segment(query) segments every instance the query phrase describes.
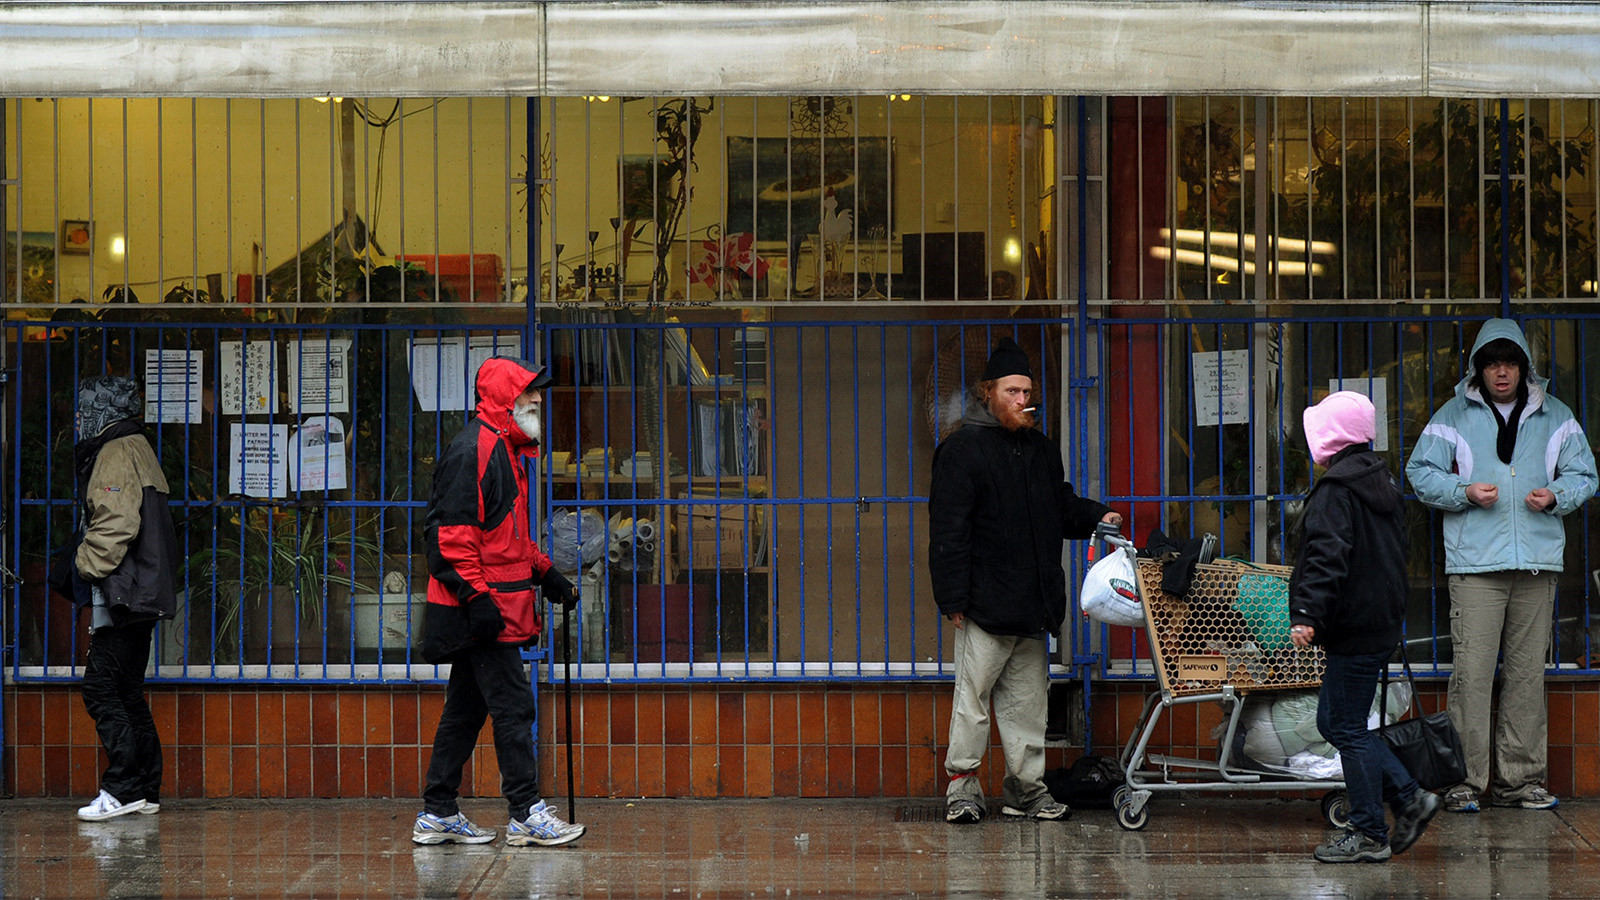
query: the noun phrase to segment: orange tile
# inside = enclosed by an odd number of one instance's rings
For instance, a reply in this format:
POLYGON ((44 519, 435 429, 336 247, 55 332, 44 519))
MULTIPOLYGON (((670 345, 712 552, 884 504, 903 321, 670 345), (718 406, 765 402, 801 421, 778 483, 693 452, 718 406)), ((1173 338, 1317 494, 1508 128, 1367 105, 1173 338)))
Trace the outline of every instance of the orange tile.
POLYGON ((5 698, 5 704, 7 719, 7 737, 13 741, 16 746, 35 746, 44 744, 43 703, 41 694, 36 691, 18 689, 12 696, 5 698))
POLYGON ((311 711, 311 694, 305 691, 286 691, 283 696, 284 714, 284 744, 291 746, 305 746, 311 743, 312 726, 311 711))
POLYGON ((1600 693, 1590 688, 1575 692, 1572 696, 1574 734, 1583 736, 1586 743, 1595 740, 1600 733, 1600 693))
POLYGON ((1173 707, 1168 711, 1167 720, 1171 725, 1170 746, 1176 748, 1192 748, 1198 746, 1196 704, 1181 704, 1173 707))
POLYGON ((745 749, 741 744, 718 747, 715 795, 721 797, 748 797, 745 779, 745 749))
POLYGON ((855 780, 855 749, 847 745, 827 746, 827 797, 854 797, 855 780))
POLYGON ((72 751, 65 747, 50 747, 44 757, 44 796, 49 797, 72 797, 72 751))
MULTIPOLYGON (((345 688, 337 691, 334 695, 337 701, 337 743, 344 746, 356 746, 365 743, 365 699, 364 692, 358 689, 345 688)), ((316 708, 314 704, 314 717, 316 708)))
POLYGON ((1572 795, 1585 798, 1600 797, 1600 746, 1589 744, 1575 748, 1574 763, 1574 779, 1572 795))
POLYGON ((17 745, 7 757, 12 764, 11 777, 8 781, 16 795, 20 797, 30 797, 45 796, 44 783, 44 749, 36 745, 17 745))
POLYGON ((664 752, 660 746, 641 744, 637 749, 637 795, 644 797, 659 797, 665 795, 665 773, 663 759, 664 752))
POLYGON ((260 793, 258 749, 253 746, 236 746, 231 749, 231 790, 228 796, 237 797, 258 797, 260 793))
POLYGON ((164 744, 177 744, 177 712, 176 693, 172 690, 153 687, 148 691, 147 698, 155 724, 159 740, 164 744))
POLYGON ((271 686, 263 686, 256 694, 255 734, 250 738, 250 742, 261 746, 272 745, 281 746, 284 742, 284 695, 281 689, 271 686))
POLYGON ((362 729, 360 740, 355 743, 368 746, 381 745, 387 746, 393 743, 391 721, 393 696, 388 692, 380 690, 370 690, 359 693, 362 709, 361 713, 362 729))
POLYGON ((798 708, 798 694, 792 690, 779 688, 771 696, 771 743, 778 745, 794 745, 799 743, 798 708))
POLYGON ((413 746, 403 745, 394 747, 392 751, 392 796, 404 798, 420 797, 424 784, 424 774, 430 751, 413 746))
POLYGON ((660 745, 663 741, 663 697, 659 691, 647 687, 640 690, 635 696, 634 701, 636 720, 634 740, 641 746, 660 745))
POLYGON ((339 774, 339 748, 335 746, 315 746, 311 747, 311 777, 310 782, 313 796, 321 798, 331 798, 339 796, 340 787, 339 774))
POLYGON ((756 798, 769 797, 773 795, 773 749, 767 744, 751 743, 745 747, 744 759, 745 767, 744 779, 746 796, 756 798))
POLYGON ((853 692, 850 687, 835 687, 824 692, 825 703, 826 729, 825 742, 831 747, 846 747, 854 742, 853 729, 854 701, 853 692))
POLYGON ((772 760, 773 796, 778 797, 791 798, 800 796, 800 765, 799 748, 795 746, 783 745, 772 747, 772 760))
POLYGON ((285 798, 285 752, 283 746, 276 744, 262 745, 257 750, 257 796, 263 798, 285 798))
MULTIPOLYGON (((609 744, 610 699, 606 691, 582 691, 581 697, 574 697, 574 742, 581 744, 609 744)), ((566 722, 563 700, 557 699, 551 709, 558 710, 557 719, 564 728, 566 722)))
POLYGON ((391 696, 391 732, 393 742, 397 745, 417 745, 419 741, 418 697, 414 690, 398 689, 391 696))
POLYGON ((207 796, 205 789, 205 749, 201 746, 180 746, 176 753, 176 762, 172 776, 164 775, 164 794, 185 798, 199 798, 207 796))
POLYGON ((1558 797, 1574 796, 1576 780, 1574 770, 1575 749, 1568 746, 1552 746, 1547 749, 1547 770, 1546 787, 1558 797))
POLYGON ((714 746, 718 739, 718 695, 714 687, 707 686, 700 689, 692 689, 690 696, 690 725, 691 743, 697 746, 714 746))
POLYGON ((905 688, 892 687, 884 689, 879 696, 878 705, 880 724, 880 744, 904 746, 907 740, 907 697, 905 688))
POLYGON ((634 744, 637 739, 637 716, 635 694, 632 690, 614 688, 611 693, 609 708, 609 741, 613 746, 634 744))
POLYGON ((848 796, 859 797, 879 797, 883 795, 880 767, 880 751, 878 747, 858 746, 854 748, 854 787, 848 796))
POLYGON ((883 797, 908 797, 907 760, 907 749, 900 745, 889 745, 881 748, 880 755, 881 788, 883 797))
POLYGON ((202 695, 202 704, 204 720, 204 744, 210 747, 228 746, 233 740, 231 719, 232 715, 231 688, 214 688, 205 691, 202 695))
POLYGON ((106 761, 102 752, 98 747, 74 746, 67 751, 71 762, 69 781, 71 786, 70 795, 76 797, 91 797, 97 795, 100 777, 106 761))
POLYGON ((610 761, 605 780, 605 790, 597 796, 616 797, 629 797, 638 796, 637 757, 638 751, 633 745, 613 745, 610 749, 610 761))
POLYGON ((803 688, 798 692, 799 714, 799 738, 801 745, 825 746, 827 740, 826 697, 822 690, 813 688, 803 688))
POLYGON ((322 745, 331 746, 339 743, 339 695, 330 691, 317 691, 309 694, 310 704, 310 720, 309 743, 314 746, 322 745))
MULTIPOLYGON (((743 696, 744 743, 749 746, 771 745, 772 741, 772 712, 771 691, 758 687, 746 691, 743 696)), ((765 794, 751 794, 751 796, 765 796, 765 794)))
POLYGON ((883 691, 870 685, 861 685, 852 694, 853 741, 856 745, 876 747, 881 745, 882 741, 880 730, 880 698, 883 691))
POLYGON ((717 797, 718 791, 719 748, 713 743, 692 745, 689 749, 690 788, 691 796, 698 797, 717 797))
POLYGON ((292 799, 307 798, 315 796, 312 767, 312 753, 309 747, 301 745, 291 745, 284 750, 285 770, 285 796, 292 799))
POLYGON ((942 750, 937 752, 929 748, 912 747, 908 749, 908 772, 907 795, 915 797, 928 796, 940 796, 944 795, 945 781, 942 750))
MULTIPOLYGON (((717 696, 717 732, 718 742, 725 747, 744 744, 744 706, 745 696, 740 690, 730 688, 719 692, 717 696)), ((742 793, 729 795, 742 796, 742 793)), ((740 779, 742 783, 742 766, 740 779)))
POLYGON ((464 780, 464 784, 472 784, 473 796, 486 797, 499 795, 500 780, 497 755, 491 742, 480 741, 473 755, 471 777, 464 780))
MULTIPOLYGON (((581 766, 576 774, 576 791, 579 796, 590 797, 603 797, 609 794, 611 765, 610 748, 603 745, 585 745, 574 749, 581 766)), ((566 792, 566 784, 563 776, 559 788, 561 794, 566 792)))
POLYGON ((393 779, 393 748, 387 745, 360 748, 364 754, 367 785, 365 797, 391 797, 395 795, 393 779))
POLYGON ((1548 742, 1552 746, 1572 743, 1574 732, 1574 695, 1569 691, 1556 689, 1559 685, 1553 685, 1547 692, 1548 742))
POLYGON ((663 760, 665 772, 663 794, 668 797, 692 797, 690 769, 692 764, 691 755, 692 748, 673 746, 668 748, 663 760))
POLYGON ((690 697, 688 693, 676 689, 663 694, 663 723, 665 744, 691 744, 690 697))
POLYGON ((907 696, 907 746, 924 748, 933 747, 939 739, 934 720, 935 701, 932 695, 924 692, 917 692, 907 696))
POLYGON ((431 745, 435 731, 443 710, 444 702, 443 687, 423 686, 418 696, 419 743, 425 746, 431 745))
POLYGON ((259 731, 258 718, 257 696, 253 688, 245 685, 228 691, 230 729, 228 742, 235 745, 256 743, 259 731))
POLYGON ((99 740, 94 721, 81 699, 81 694, 72 695, 67 707, 69 714, 69 744, 76 746, 97 745, 99 740))
POLYGON ((206 798, 226 798, 232 795, 232 772, 233 756, 230 747, 225 743, 219 746, 207 746, 203 748, 202 763, 204 770, 202 781, 206 798))
POLYGON ((75 704, 81 711, 83 707, 81 701, 64 690, 53 689, 42 692, 41 696, 43 740, 45 746, 67 746, 72 742, 71 729, 71 708, 75 699, 79 701, 75 704))
POLYGON ((342 746, 337 748, 338 768, 337 784, 339 793, 335 796, 350 798, 368 797, 366 779, 366 748, 358 746, 342 746))
POLYGON ((801 745, 800 750, 799 772, 801 797, 828 797, 828 752, 826 746, 816 745, 801 745))

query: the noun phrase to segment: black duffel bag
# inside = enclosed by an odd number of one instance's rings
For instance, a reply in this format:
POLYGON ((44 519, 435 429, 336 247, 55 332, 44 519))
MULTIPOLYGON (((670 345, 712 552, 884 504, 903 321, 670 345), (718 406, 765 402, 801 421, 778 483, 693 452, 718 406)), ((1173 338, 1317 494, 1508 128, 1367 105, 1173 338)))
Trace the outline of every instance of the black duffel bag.
MULTIPOLYGON (((1447 712, 1443 711, 1387 724, 1388 671, 1385 666, 1378 732, 1391 751, 1424 790, 1437 791, 1459 784, 1466 779, 1466 761, 1461 739, 1447 712)), ((1401 659, 1414 703, 1417 696, 1413 676, 1402 645, 1401 659)))

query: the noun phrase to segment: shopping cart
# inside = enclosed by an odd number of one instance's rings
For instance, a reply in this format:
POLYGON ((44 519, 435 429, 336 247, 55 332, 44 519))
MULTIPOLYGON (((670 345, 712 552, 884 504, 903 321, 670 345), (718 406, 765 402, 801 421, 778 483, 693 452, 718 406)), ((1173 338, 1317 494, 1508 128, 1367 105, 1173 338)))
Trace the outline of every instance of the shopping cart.
POLYGON ((1162 563, 1136 557, 1132 544, 1116 533, 1100 532, 1109 552, 1122 552, 1134 556, 1151 655, 1160 688, 1146 702, 1119 759, 1126 781, 1113 797, 1117 822, 1123 829, 1140 830, 1148 823, 1150 798, 1157 792, 1326 790, 1321 811, 1330 824, 1341 829, 1349 822, 1349 802, 1342 780, 1308 780, 1288 771, 1257 769, 1231 759, 1246 694, 1257 691, 1317 688, 1325 665, 1321 647, 1295 647, 1290 640, 1287 582, 1291 568, 1223 559, 1198 563, 1187 594, 1181 597, 1162 590, 1162 563), (1147 752, 1164 713, 1178 705, 1220 702, 1226 717, 1217 760, 1192 759, 1147 752))

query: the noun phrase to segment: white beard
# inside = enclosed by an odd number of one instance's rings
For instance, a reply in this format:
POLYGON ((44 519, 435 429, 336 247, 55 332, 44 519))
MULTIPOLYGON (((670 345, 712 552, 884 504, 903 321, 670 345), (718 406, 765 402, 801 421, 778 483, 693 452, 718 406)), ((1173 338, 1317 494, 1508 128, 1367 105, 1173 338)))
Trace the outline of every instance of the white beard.
POLYGON ((541 440, 541 419, 539 406, 534 404, 514 407, 512 411, 512 418, 517 427, 535 444, 539 444, 541 440))

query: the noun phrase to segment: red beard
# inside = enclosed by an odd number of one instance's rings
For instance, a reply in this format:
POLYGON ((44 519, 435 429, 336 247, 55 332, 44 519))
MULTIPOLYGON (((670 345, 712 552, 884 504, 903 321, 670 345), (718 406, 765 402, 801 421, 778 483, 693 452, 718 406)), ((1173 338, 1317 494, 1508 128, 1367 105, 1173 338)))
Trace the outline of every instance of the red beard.
POLYGON ((990 411, 1004 429, 1011 431, 1018 431, 1033 427, 1034 423, 1033 413, 1025 410, 1013 410, 1009 408, 995 409, 992 405, 990 411))

